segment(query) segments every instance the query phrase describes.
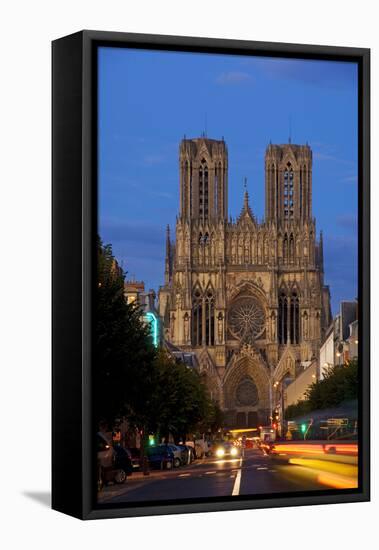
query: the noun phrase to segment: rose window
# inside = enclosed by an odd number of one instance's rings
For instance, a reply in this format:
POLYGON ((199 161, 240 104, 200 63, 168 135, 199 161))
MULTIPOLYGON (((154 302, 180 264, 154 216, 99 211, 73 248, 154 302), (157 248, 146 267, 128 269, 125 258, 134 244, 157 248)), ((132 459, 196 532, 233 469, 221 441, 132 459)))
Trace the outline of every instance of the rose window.
POLYGON ((241 298, 234 303, 229 310, 228 319, 228 326, 233 336, 239 340, 248 343, 257 339, 263 332, 265 328, 265 314, 263 309, 259 302, 255 299, 250 297, 244 297, 246 298, 241 298))
POLYGON ((236 392, 236 400, 238 405, 243 406, 255 406, 259 400, 257 387, 251 378, 246 378, 241 381, 237 387, 236 392))

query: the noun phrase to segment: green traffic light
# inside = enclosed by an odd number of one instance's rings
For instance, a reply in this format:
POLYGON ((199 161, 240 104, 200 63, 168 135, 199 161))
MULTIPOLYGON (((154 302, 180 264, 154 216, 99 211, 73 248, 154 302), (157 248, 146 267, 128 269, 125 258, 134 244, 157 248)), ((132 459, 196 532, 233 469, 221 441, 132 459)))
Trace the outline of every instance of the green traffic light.
POLYGON ((301 432, 304 433, 305 433, 307 428, 306 424, 302 424, 301 427, 301 432))

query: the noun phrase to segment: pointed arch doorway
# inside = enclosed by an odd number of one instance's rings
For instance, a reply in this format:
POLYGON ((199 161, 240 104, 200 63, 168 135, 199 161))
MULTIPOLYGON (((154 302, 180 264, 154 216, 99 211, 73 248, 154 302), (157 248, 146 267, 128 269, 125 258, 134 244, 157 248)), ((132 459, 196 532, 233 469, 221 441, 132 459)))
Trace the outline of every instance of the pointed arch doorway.
POLYGON ((262 424, 267 424, 270 414, 270 410, 269 375, 266 367, 259 359, 256 355, 245 354, 234 359, 232 363, 227 370, 223 383, 224 403, 229 427, 242 428, 255 428, 262 424))

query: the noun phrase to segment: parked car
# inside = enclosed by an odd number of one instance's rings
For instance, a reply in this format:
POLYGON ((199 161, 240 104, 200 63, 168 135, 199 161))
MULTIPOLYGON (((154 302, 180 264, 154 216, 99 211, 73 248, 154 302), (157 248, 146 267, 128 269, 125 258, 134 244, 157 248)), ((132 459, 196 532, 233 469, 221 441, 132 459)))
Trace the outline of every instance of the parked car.
POLYGON ((129 452, 130 452, 133 469, 135 470, 139 469, 141 464, 140 461, 141 453, 140 449, 136 448, 128 448, 129 452))
POLYGON ((184 445, 177 445, 181 452, 181 464, 183 465, 190 464, 194 459, 194 449, 192 446, 184 445))
POLYGON ((115 445, 113 448, 115 454, 114 465, 116 472, 114 475, 114 481, 117 483, 123 483, 126 481, 126 477, 131 476, 133 471, 133 467, 131 455, 129 450, 124 448, 119 445, 115 445))
POLYGON ((152 446, 148 448, 147 453, 149 463, 152 468, 169 469, 173 467, 174 463, 174 455, 172 451, 169 446, 163 445, 158 445, 156 446, 152 446))
POLYGON ((168 443, 167 446, 171 451, 172 452, 174 457, 174 461, 173 464, 175 468, 179 467, 182 463, 182 451, 180 447, 176 445, 168 443))
POLYGON ((211 443, 208 441, 204 439, 199 439, 195 441, 195 454, 196 458, 202 458, 205 456, 211 456, 212 452, 211 451, 211 443))
POLYGON ((113 447, 111 443, 105 435, 99 431, 97 434, 97 448, 98 470, 98 489, 100 490, 104 484, 112 481, 119 484, 125 483, 126 479, 132 473, 133 469, 131 458, 128 452, 123 448, 119 446, 113 447))

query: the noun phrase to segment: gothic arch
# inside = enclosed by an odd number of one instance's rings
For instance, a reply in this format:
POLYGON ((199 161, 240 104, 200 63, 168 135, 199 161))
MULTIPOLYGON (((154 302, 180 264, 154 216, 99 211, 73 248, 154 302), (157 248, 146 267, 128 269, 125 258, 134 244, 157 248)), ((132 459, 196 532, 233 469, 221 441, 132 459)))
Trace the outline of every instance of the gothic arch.
POLYGON ((295 380, 296 374, 296 357, 291 348, 286 348, 277 365, 274 372, 273 377, 273 381, 281 381, 285 377, 287 373, 295 380))
POLYGON ((212 359, 206 348, 201 353, 198 359, 199 365, 199 371, 200 375, 205 382, 212 399, 218 402, 220 406, 222 405, 221 401, 222 397, 222 386, 220 378, 215 367, 212 359))
POLYGON ((261 301, 262 304, 266 309, 267 305, 267 300, 266 295, 263 289, 258 286, 255 282, 248 280, 243 280, 234 287, 230 294, 228 298, 228 302, 230 303, 238 297, 244 295, 250 295, 254 296, 261 301))
POLYGON ((200 285, 197 282, 193 289, 192 296, 191 328, 191 340, 193 346, 198 347, 202 345, 203 339, 203 297, 200 285))
POLYGON ((256 353, 250 349, 245 348, 245 350, 232 356, 230 363, 227 369, 223 380, 224 400, 226 409, 234 410, 240 407, 246 407, 264 410, 270 409, 270 398, 269 394, 270 380, 269 374, 267 368, 256 353), (252 381, 256 387, 257 393, 257 401, 252 400, 250 405, 238 403, 237 392, 239 385, 247 379, 252 381))

